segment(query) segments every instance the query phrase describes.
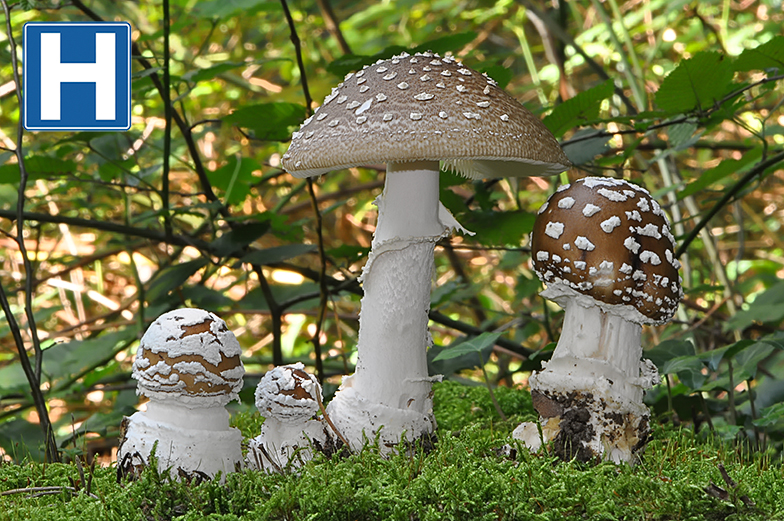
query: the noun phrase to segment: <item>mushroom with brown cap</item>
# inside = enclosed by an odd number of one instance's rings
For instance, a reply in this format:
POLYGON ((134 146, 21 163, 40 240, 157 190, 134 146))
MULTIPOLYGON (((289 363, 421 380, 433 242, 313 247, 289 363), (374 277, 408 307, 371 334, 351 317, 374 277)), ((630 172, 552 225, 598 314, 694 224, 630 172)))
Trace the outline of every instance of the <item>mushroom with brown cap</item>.
MULTIPOLYGON (((674 256, 675 244, 667 218, 657 202, 643 188, 619 179, 588 177, 559 188, 540 209, 534 225, 531 244, 534 270, 547 287, 541 295, 558 303, 565 311, 562 333, 550 361, 528 379, 535 406, 539 412, 544 442, 553 441, 556 453, 565 458, 592 459, 597 456, 616 462, 634 462, 635 455, 645 444, 649 435, 649 411, 642 401, 644 392, 660 381, 656 367, 648 360, 642 360, 641 324, 663 324, 672 317, 682 296, 679 273, 680 264, 674 256)), ((539 441, 534 425, 522 424, 514 435, 536 450, 539 441)))
POLYGON ((185 308, 167 312, 154 321, 142 337, 133 366, 132 377, 137 380, 137 393, 150 398, 145 411, 139 411, 124 420, 125 431, 118 452, 118 463, 126 468, 147 465, 155 443, 159 470, 171 469, 173 476, 197 474, 213 477, 220 471, 223 475, 234 471, 242 463, 241 432, 229 426, 229 414, 224 405, 237 398, 243 384, 244 368, 240 359, 241 350, 239 343, 224 321, 212 313, 198 309, 185 308))
POLYGON ((430 340, 427 328, 435 243, 454 229, 466 232, 439 201, 439 163, 469 178, 556 175, 570 165, 554 137, 541 122, 487 76, 470 69, 456 59, 429 53, 404 54, 380 61, 346 77, 294 136, 282 163, 285 170, 298 177, 316 176, 333 170, 382 162, 388 164, 383 193, 377 198, 378 218, 370 255, 362 274, 365 292, 361 304, 357 365, 354 375, 347 377, 327 410, 338 428, 356 449, 379 433, 383 451, 399 442, 404 430, 409 440, 433 433, 435 421, 431 411, 431 379, 427 374, 426 350, 430 340))
POLYGON ((280 471, 291 464, 298 465, 312 458, 312 447, 325 447, 332 439, 325 423, 316 416, 320 411, 321 387, 315 376, 305 371, 303 363, 299 362, 295 364, 276 367, 266 373, 257 386, 255 394, 256 406, 265 420, 262 426, 260 435, 250 441, 247 459, 249 468, 268 471, 280 471))

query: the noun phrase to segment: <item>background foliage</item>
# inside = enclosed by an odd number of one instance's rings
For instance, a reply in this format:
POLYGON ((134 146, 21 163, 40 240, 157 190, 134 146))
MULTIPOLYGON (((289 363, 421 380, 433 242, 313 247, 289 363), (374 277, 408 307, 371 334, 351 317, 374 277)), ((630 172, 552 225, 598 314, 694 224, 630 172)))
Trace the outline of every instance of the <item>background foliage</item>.
MULTIPOLYGON (((0 321, 0 443, 6 460, 44 459, 47 415, 58 447, 69 457, 82 453, 111 461, 121 417, 138 406, 129 370, 138 340, 151 320, 173 307, 198 306, 219 313, 239 337, 248 374, 238 411, 252 411, 252 390, 269 365, 302 360, 324 379, 328 396, 354 364, 360 288, 356 280, 368 252, 376 214, 372 202, 383 184, 380 164, 331 173, 311 184, 291 177, 279 168, 289 135, 307 115, 304 79, 316 104, 352 69, 408 48, 453 53, 475 69, 487 72, 546 122, 576 166, 558 179, 469 181, 442 173, 442 201, 475 236, 446 238, 438 245, 430 327, 436 344, 429 357, 485 331, 503 332, 482 355, 492 385, 522 387, 557 339, 562 312, 536 295, 542 287, 531 270, 527 238, 536 210, 558 184, 590 174, 623 177, 648 188, 668 212, 678 239, 686 297, 672 325, 645 329, 644 345, 667 380, 646 397, 661 422, 685 423, 699 434, 713 433, 753 449, 780 451, 784 432, 784 332, 784 206, 784 120, 781 85, 784 71, 781 0, 532 2, 525 0, 291 2, 288 7, 301 44, 301 69, 281 2, 256 0, 172 0, 168 2, 58 1, 2 1, 6 14, 0 36, 0 278, 6 320, 0 321), (21 60, 21 29, 26 20, 129 20, 134 28, 133 125, 129 133, 18 133, 19 105, 15 90, 13 53, 21 60)), ((482 381, 475 352, 432 361, 432 371, 463 380, 482 381)))

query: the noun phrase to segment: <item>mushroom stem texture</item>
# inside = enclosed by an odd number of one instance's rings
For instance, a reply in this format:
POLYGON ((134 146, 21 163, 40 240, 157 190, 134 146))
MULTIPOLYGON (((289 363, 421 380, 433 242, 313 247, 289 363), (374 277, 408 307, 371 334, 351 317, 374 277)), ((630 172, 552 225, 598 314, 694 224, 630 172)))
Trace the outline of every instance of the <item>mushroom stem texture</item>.
POLYGON ((437 161, 389 163, 383 194, 377 199, 378 221, 370 255, 362 274, 364 289, 359 323, 358 360, 354 376, 344 378, 343 386, 330 404, 328 412, 342 434, 356 447, 364 445, 363 435, 371 440, 382 426, 382 444, 388 446, 396 444, 405 430, 409 440, 434 432, 435 422, 432 414, 431 383, 433 379, 428 376, 426 352, 431 340, 427 329, 435 243, 456 228, 463 230, 439 201, 439 165, 437 161))

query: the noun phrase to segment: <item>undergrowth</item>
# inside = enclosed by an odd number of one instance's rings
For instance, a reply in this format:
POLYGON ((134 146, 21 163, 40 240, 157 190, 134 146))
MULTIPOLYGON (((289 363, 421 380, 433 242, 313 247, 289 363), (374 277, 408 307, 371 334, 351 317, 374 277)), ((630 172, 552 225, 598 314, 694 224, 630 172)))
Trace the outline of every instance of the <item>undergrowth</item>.
MULTIPOLYGON (((595 466, 561 462, 545 454, 531 454, 517 446, 504 449, 517 422, 534 417, 528 392, 498 388, 498 401, 510 419, 503 423, 497 416, 485 388, 446 382, 435 386, 439 439, 435 450, 382 458, 373 446, 347 458, 318 456, 296 474, 270 475, 247 471, 226 476, 225 484, 218 480, 184 483, 148 467, 137 481, 117 481, 115 468, 79 469, 74 463, 47 465, 31 463, 0 465, 0 520, 79 520, 88 521, 137 520, 355 520, 441 520, 448 519, 485 520, 784 520, 784 473, 781 462, 770 454, 750 452, 715 440, 699 438, 687 430, 658 426, 640 465, 633 468, 606 463, 595 466), (46 491, 39 487, 62 487, 46 491)), ((240 415, 234 421, 248 437, 260 422, 258 415, 240 415)))

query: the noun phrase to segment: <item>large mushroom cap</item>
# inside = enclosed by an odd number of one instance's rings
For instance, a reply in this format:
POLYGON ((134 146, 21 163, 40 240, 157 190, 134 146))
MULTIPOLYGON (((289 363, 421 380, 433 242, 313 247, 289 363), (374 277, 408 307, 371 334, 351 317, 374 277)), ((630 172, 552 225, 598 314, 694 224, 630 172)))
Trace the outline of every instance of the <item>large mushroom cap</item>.
POLYGON ((312 418, 319 410, 319 403, 321 387, 314 375, 306 372, 302 363, 298 362, 291 365, 279 366, 267 372, 258 384, 255 394, 255 404, 261 415, 267 418, 273 418, 285 423, 300 423, 312 418))
POLYGON ((660 206, 643 188, 619 179, 589 177, 561 187, 540 209, 535 222, 532 238, 532 251, 534 270, 552 293, 581 294, 595 299, 605 311, 626 316, 639 323, 663 324, 672 317, 682 296, 678 271, 680 264, 674 256, 675 244, 668 221, 660 206))
POLYGON ((241 349, 239 343, 224 321, 212 313, 199 309, 185 308, 167 312, 154 321, 142 337, 133 366, 133 377, 138 381, 137 392, 152 399, 165 400, 171 399, 193 407, 206 407, 214 405, 223 405, 236 398, 243 385, 244 368, 240 359, 241 349))
POLYGON ((349 74, 293 136, 289 150, 283 157, 283 167, 297 178, 315 176, 334 170, 375 163, 419 161, 444 161, 444 166, 471 178, 515 176, 553 175, 567 169, 570 163, 552 134, 538 119, 499 87, 494 80, 467 67, 455 59, 431 53, 404 54, 380 61, 358 72, 349 74))

